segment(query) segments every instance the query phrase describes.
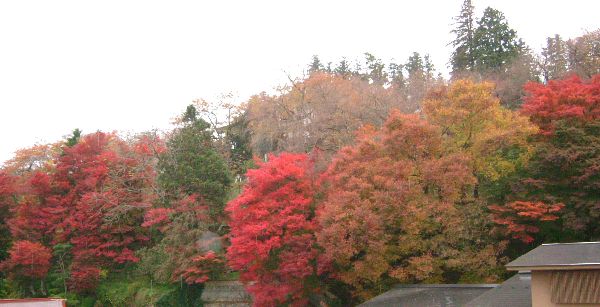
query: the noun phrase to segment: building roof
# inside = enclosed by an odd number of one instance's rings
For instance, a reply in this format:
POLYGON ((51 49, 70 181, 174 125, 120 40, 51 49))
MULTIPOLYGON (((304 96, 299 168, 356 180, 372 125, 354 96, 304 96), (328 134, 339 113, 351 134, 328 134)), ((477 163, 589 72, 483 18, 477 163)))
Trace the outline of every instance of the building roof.
POLYGON ((469 307, 504 307, 508 306, 513 307, 532 307, 531 284, 531 276, 530 272, 519 272, 519 273, 510 278, 497 287, 486 292, 476 298, 464 306, 469 307))
POLYGON ((360 307, 409 306, 420 306, 418 307, 433 306, 446 307, 463 306, 468 302, 498 285, 492 284, 444 284, 428 285, 424 284, 422 285, 397 285, 392 289, 360 305, 360 307))
POLYGON ((548 270, 583 269, 595 269, 600 268, 600 242, 580 242, 578 243, 568 243, 544 244, 536 248, 506 265, 507 270, 548 270))
POLYGON ((0 306, 5 307, 66 307, 66 299, 48 298, 30 298, 28 299, 0 299, 0 306))

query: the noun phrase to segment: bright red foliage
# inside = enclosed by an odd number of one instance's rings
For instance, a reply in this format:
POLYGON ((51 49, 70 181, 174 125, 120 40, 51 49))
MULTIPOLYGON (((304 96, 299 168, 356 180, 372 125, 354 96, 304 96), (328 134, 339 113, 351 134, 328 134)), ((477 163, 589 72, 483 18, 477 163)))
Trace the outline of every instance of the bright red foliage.
POLYGON ((50 249, 37 242, 23 241, 16 241, 9 251, 9 258, 0 264, 0 268, 4 271, 8 272, 12 276, 24 277, 40 279, 45 277, 50 267, 50 261, 52 257, 50 249))
POLYGON ((101 275, 101 271, 98 267, 92 266, 87 266, 76 266, 71 269, 71 277, 69 282, 70 288, 80 293, 85 292, 92 291, 96 288, 100 281, 101 275))
POLYGON ((148 140, 142 139, 142 143, 128 144, 113 134, 99 132, 82 137, 73 147, 62 147, 63 153, 51 164, 54 168, 34 172, 23 185, 21 201, 13 208, 13 218, 8 221, 13 238, 24 240, 39 241, 46 244, 69 243, 73 246, 73 261, 71 265, 72 282, 76 289, 88 290, 96 284, 100 275, 96 273, 105 268, 111 268, 138 261, 133 251, 148 240, 145 229, 140 227, 144 213, 153 199, 154 171, 154 150, 149 149, 148 140))
POLYGON ((539 232, 539 222, 548 221, 553 221, 559 218, 556 214, 565 206, 562 204, 547 204, 540 202, 516 201, 502 206, 496 205, 488 206, 492 212, 493 220, 499 226, 500 230, 513 238, 521 241, 527 244, 531 243, 536 239, 531 235, 539 232))
POLYGON ((562 80, 555 80, 549 81, 547 85, 533 82, 526 84, 525 89, 528 93, 522 108, 523 113, 530 116, 531 120, 541 128, 541 133, 546 134, 552 134, 555 127, 555 121, 563 119, 570 119, 584 121, 588 121, 596 119, 600 119, 600 75, 595 75, 590 81, 582 81, 579 77, 575 76, 562 80))
POLYGON ((176 275, 180 275, 185 282, 189 284, 200 284, 205 282, 210 279, 210 274, 215 271, 219 271, 223 269, 224 265, 224 260, 220 257, 213 251, 209 251, 202 255, 197 256, 191 259, 192 265, 186 267, 183 271, 179 272, 175 272, 176 275))
POLYGON ((144 164, 144 156, 138 157, 132 148, 114 135, 98 132, 82 138, 75 146, 65 149, 56 166, 55 185, 63 192, 60 200, 63 211, 61 215, 65 220, 59 224, 62 232, 57 232, 57 241, 67 240, 73 245, 74 267, 101 266, 139 261, 132 250, 148 239, 140 226, 145 208, 149 207, 150 198, 146 191, 152 184, 152 175, 147 173, 148 169, 144 164))
POLYGON ((28 180, 22 188, 22 197, 18 205, 12 208, 13 214, 13 218, 9 220, 9 224, 12 236, 19 240, 26 240, 43 242, 45 244, 50 244, 53 240, 55 231, 58 225, 63 219, 63 208, 60 201, 60 196, 55 194, 52 185, 52 177, 45 173, 37 171, 30 175, 28 180))
POLYGON ((140 226, 145 227, 159 226, 161 231, 165 231, 161 228, 171 220, 169 216, 175 212, 175 210, 168 208, 154 208, 147 211, 144 217, 144 223, 140 226))
MULTIPOLYGON (((0 200, 4 198, 4 197, 8 197, 12 195, 16 192, 15 179, 16 178, 14 178, 8 174, 2 171, 0 171, 0 200)), ((0 201, 0 208, 7 205, 4 201, 0 201)))
POLYGON ((307 155, 284 153, 278 156, 270 156, 268 162, 260 164, 260 168, 247 171, 248 182, 240 196, 228 204, 226 210, 231 216, 231 245, 227 251, 227 257, 232 268, 240 271, 242 281, 250 283, 247 289, 254 295, 254 306, 274 306, 287 303, 297 306, 304 306, 307 302, 306 298, 309 290, 313 292, 318 290, 306 280, 316 274, 315 261, 317 257, 314 234, 316 227, 313 204, 314 184, 311 174, 312 164, 307 155))

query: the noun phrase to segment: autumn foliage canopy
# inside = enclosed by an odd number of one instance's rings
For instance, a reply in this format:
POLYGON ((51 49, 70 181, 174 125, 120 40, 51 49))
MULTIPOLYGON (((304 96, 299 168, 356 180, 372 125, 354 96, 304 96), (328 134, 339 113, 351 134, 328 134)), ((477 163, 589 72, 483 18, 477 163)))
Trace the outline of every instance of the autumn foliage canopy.
POLYGON ((37 242, 23 241, 16 241, 9 251, 10 258, 0 264, 0 268, 13 276, 18 277, 37 278, 37 279, 45 277, 50 267, 50 262, 52 255, 50 249, 37 242))
POLYGON ((324 202, 319 206, 318 215, 320 230, 317 234, 318 244, 323 247, 322 262, 329 265, 334 277, 352 286, 356 295, 366 297, 373 295, 378 287, 400 282, 444 282, 443 272, 450 268, 457 271, 470 270, 476 274, 493 256, 493 246, 476 246, 469 243, 468 232, 475 229, 469 229, 467 210, 472 209, 468 195, 476 183, 469 158, 462 154, 448 154, 443 151, 441 129, 415 116, 393 112, 380 130, 366 128, 357 139, 356 145, 344 148, 333 161, 323 177, 328 187, 324 202))
POLYGON ((227 254, 231 267, 240 271, 242 281, 251 282, 247 289, 253 294, 255 306, 275 306, 279 304, 290 303, 295 306, 305 306, 307 294, 316 290, 310 279, 315 277, 317 268, 315 262, 319 253, 315 246, 315 232, 317 225, 314 213, 314 201, 315 185, 310 158, 305 154, 282 154, 278 156, 270 156, 268 162, 261 163, 258 168, 247 172, 248 182, 240 196, 228 204, 226 209, 231 215, 231 244, 228 249, 227 254))
MULTIPOLYGON (((493 83, 459 79, 435 86, 425 97, 415 114, 406 114, 394 109, 401 80, 387 88, 380 83, 375 91, 376 73, 367 79, 347 74, 336 75, 318 70, 280 96, 259 95, 252 98, 246 114, 235 124, 243 133, 228 140, 215 137, 233 132, 227 127, 212 127, 191 105, 166 141, 149 134, 126 140, 115 133, 74 134, 69 140, 18 151, 0 172, 0 280, 5 278, 26 297, 51 294, 92 296, 115 276, 134 274, 141 280, 197 289, 208 281, 239 276, 252 296, 255 306, 330 304, 352 305, 374 296, 399 283, 472 283, 497 282, 504 277, 502 267, 508 259, 544 242, 587 241, 600 239, 600 206, 600 75, 585 81, 576 77, 526 85, 525 103, 519 111, 504 108, 493 83), (230 150, 241 143, 270 153, 253 161, 233 159, 230 150), (229 166, 249 170, 232 177, 229 166)), ((250 147, 234 148, 248 156, 250 147)))
POLYGON ((532 121, 540 127, 543 134, 551 134, 556 128, 557 121, 566 120, 573 122, 588 122, 600 119, 600 75, 596 75, 589 80, 585 81, 573 74, 571 77, 563 80, 550 80, 547 85, 533 82, 527 84, 524 89, 529 93, 522 108, 522 113, 529 115, 532 121))

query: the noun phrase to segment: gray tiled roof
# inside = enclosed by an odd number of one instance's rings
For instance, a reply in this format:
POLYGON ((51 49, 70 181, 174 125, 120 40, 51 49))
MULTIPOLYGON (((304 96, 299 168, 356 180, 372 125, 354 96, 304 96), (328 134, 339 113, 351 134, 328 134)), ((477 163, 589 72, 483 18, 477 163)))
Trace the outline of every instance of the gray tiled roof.
POLYGON ((506 265, 507 269, 519 269, 519 267, 557 266, 599 265, 600 265, 600 242, 582 242, 579 243, 544 244, 536 248, 506 265))
POLYGON ((389 291, 382 294, 360 305, 362 307, 412 306, 425 307, 433 306, 440 307, 448 307, 463 306, 468 302, 498 285, 492 284, 437 284, 435 285, 398 285, 389 291))
POLYGON ((507 280, 499 286, 484 293, 464 306, 469 307, 532 307, 531 288, 531 273, 524 273, 520 272, 507 280))

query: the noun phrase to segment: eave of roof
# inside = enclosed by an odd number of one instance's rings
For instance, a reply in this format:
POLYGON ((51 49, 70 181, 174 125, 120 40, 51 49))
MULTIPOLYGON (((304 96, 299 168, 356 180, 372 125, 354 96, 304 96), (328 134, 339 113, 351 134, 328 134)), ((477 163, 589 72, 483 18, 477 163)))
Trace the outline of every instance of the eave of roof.
POLYGON ((22 299, 0 299, 0 303, 27 302, 53 302, 57 301, 61 302, 66 301, 66 299, 60 298, 26 298, 22 299))
POLYGON ((393 286, 393 289, 410 288, 417 288, 421 289, 434 288, 494 288, 498 286, 498 284, 398 284, 393 286))
POLYGON ((506 266, 507 271, 538 271, 561 270, 593 270, 600 269, 600 264, 557 264, 555 265, 550 265, 528 266, 506 266))
POLYGON ((518 258, 506 265, 506 269, 514 271, 531 270, 568 270, 591 269, 600 269, 600 242, 580 242, 576 243, 563 243, 543 244, 518 258))

